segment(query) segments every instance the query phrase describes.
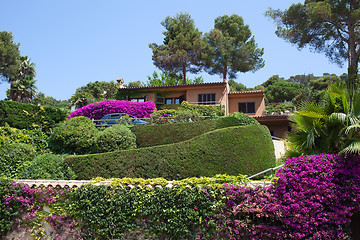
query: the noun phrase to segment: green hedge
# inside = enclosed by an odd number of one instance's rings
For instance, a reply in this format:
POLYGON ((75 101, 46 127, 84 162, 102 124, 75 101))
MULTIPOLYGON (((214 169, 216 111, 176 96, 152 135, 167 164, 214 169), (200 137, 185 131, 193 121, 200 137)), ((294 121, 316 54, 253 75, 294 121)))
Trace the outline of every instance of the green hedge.
POLYGON ((56 124, 66 119, 67 115, 66 111, 57 108, 47 107, 40 107, 35 105, 16 102, 14 101, 1 100, 0 103, 0 126, 4 126, 6 122, 12 127, 20 129, 29 129, 42 128, 43 130, 47 130, 52 127, 56 124))
POLYGON ((234 117, 223 117, 215 119, 207 120, 196 122, 185 122, 173 124, 153 125, 139 125, 133 126, 131 130, 136 136, 137 141, 136 143, 138 148, 162 145, 176 143, 191 139, 202 134, 218 129, 234 126, 245 125, 238 118, 234 117))
POLYGON ((178 143, 152 147, 98 154, 77 156, 70 156, 65 161, 74 171, 79 179, 91 179, 95 177, 113 178, 132 177, 151 178, 162 177, 168 179, 179 179, 191 177, 206 176, 213 176, 217 174, 224 174, 233 175, 246 174, 250 175, 275 166, 275 162, 274 149, 270 134, 266 126, 260 126, 251 125, 247 126, 239 126, 215 130, 189 140, 178 143))

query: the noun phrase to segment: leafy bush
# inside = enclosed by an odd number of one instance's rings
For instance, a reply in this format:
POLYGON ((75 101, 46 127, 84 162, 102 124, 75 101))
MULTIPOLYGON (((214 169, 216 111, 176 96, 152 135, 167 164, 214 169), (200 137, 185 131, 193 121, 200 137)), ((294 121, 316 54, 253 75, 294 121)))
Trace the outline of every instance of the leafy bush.
POLYGON ((4 177, 17 178, 21 170, 20 169, 24 162, 32 160, 36 155, 36 149, 31 145, 23 143, 6 143, 0 146, 0 177, 4 177))
POLYGON ((188 102, 184 101, 181 104, 181 110, 188 110, 197 112, 201 115, 199 116, 224 116, 225 114, 225 110, 224 112, 223 106, 208 105, 204 105, 190 104, 188 102))
POLYGON ((29 144, 35 147, 38 152, 45 152, 48 148, 48 136, 39 129, 25 130, 27 129, 18 129, 10 127, 7 123, 6 123, 4 127, 0 127, 0 146, 6 143, 24 143, 29 144))
POLYGON ((35 105, 20 103, 19 102, 3 100, 4 101, 0 101, 0 126, 5 126, 5 123, 7 123, 12 127, 20 129, 34 129, 41 128, 44 132, 55 126, 55 124, 60 122, 66 119, 67 113, 61 109, 49 107, 40 107, 35 105))
POLYGON ((86 117, 80 116, 74 118, 68 119, 64 122, 60 124, 51 131, 49 142, 50 148, 56 153, 62 154, 63 153, 74 154, 72 153, 81 154, 85 154, 91 152, 93 145, 93 140, 96 133, 96 128, 92 121, 86 117))
POLYGON ((211 120, 206 120, 198 122, 182 122, 174 124, 152 125, 136 125, 131 128, 132 132, 136 135, 137 143, 137 147, 146 147, 153 146, 176 143, 187 140, 200 135, 217 129, 229 127, 242 125, 241 121, 234 117, 222 117, 211 120))
POLYGON ((110 127, 106 128, 102 131, 98 131, 95 136, 94 143, 95 152, 99 153, 108 152, 119 150, 122 150, 136 148, 136 137, 129 128, 123 125, 115 125, 110 127))
POLYGON ((295 107, 293 103, 291 102, 285 102, 281 103, 272 103, 266 104, 265 111, 266 114, 274 114, 272 113, 280 114, 286 112, 284 111, 294 112, 295 107))
POLYGON ((260 123, 258 121, 251 117, 241 112, 235 112, 228 116, 233 117, 234 117, 240 120, 240 124, 247 125, 260 125, 260 123))
POLYGON ((27 162, 23 165, 21 169, 21 173, 19 174, 19 178, 26 179, 50 179, 54 180, 61 179, 63 180, 68 179, 75 179, 76 177, 75 173, 69 167, 65 167, 64 162, 64 157, 66 156, 61 156, 48 153, 49 154, 40 155, 36 157, 31 161, 27 162))
POLYGON ((127 150, 111 152, 107 153, 68 157, 66 161, 75 172, 79 179, 90 179, 96 177, 103 177, 107 178, 118 177, 137 177, 146 178, 163 177, 169 179, 178 179, 199 176, 213 176, 216 174, 227 174, 231 175, 246 174, 254 174, 275 165, 275 160, 273 144, 269 132, 265 126, 252 126, 230 127, 216 130, 188 140, 178 143, 132 150, 127 150))
POLYGON ((67 118, 72 118, 78 116, 83 116, 87 117, 91 119, 95 119, 97 120, 101 118, 105 115, 113 113, 127 113, 139 118, 147 118, 151 116, 149 115, 156 110, 154 102, 150 102, 137 103, 128 101, 111 100, 95 103, 90 104, 78 109, 72 113, 67 118))

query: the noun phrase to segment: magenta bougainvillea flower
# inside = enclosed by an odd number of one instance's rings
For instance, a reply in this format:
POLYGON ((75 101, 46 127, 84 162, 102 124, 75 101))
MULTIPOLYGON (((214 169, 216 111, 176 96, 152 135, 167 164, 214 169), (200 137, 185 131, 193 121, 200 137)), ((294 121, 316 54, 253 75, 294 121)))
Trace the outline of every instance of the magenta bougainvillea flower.
POLYGON ((156 107, 154 103, 149 101, 147 102, 138 102, 140 103, 135 102, 115 100, 106 100, 106 101, 94 103, 90 104, 78 109, 70 114, 67 118, 72 118, 78 116, 84 116, 93 119, 97 120, 101 118, 105 115, 113 113, 127 113, 139 118, 148 118, 155 110, 156 112, 156 107))

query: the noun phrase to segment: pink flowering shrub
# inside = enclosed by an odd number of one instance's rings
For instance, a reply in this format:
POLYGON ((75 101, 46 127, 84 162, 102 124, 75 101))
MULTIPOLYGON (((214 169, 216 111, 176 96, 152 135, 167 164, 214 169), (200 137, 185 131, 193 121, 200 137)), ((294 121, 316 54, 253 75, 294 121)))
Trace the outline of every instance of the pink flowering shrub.
POLYGON ((149 118, 152 113, 157 109, 154 103, 149 101, 147 102, 138 102, 140 103, 135 102, 115 100, 108 100, 101 102, 93 103, 80 108, 71 113, 67 118, 72 118, 78 116, 84 116, 93 119, 97 120, 101 118, 105 115, 113 113, 127 113, 139 118, 149 118))
POLYGON ((350 225, 351 216, 359 211, 360 201, 360 157, 356 157, 320 154, 313 156, 303 156, 286 160, 284 168, 277 172, 278 179, 273 186, 252 188, 243 186, 224 184, 220 186, 205 187, 201 189, 188 187, 182 190, 175 187, 149 189, 88 185, 77 189, 41 188, 30 188, 26 185, 13 184, 5 180, 0 181, 0 224, 2 231, 0 235, 15 227, 23 227, 31 230, 34 236, 41 237, 42 227, 36 224, 44 221, 51 225, 60 240, 62 233, 72 237, 66 239, 108 239, 115 236, 147 236, 159 239, 298 239, 350 239, 351 234, 350 225), (43 209, 46 205, 53 210, 48 213, 43 209))
POLYGON ((225 185, 222 191, 227 199, 217 219, 220 228, 219 236, 229 239, 350 239, 350 218, 358 209, 360 198, 360 157, 341 157, 337 155, 329 155, 322 154, 314 156, 301 156, 297 158, 287 159, 285 167, 277 172, 278 179, 275 186, 263 188, 250 189, 245 187, 225 185))

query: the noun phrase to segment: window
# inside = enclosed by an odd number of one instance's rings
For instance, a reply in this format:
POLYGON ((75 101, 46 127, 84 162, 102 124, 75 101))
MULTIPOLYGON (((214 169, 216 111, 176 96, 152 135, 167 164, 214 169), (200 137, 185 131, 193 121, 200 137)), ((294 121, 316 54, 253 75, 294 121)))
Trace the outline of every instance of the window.
POLYGON ((248 113, 255 113, 255 102, 241 102, 239 103, 238 104, 238 110, 239 112, 248 113))
POLYGON ((131 98, 130 101, 133 102, 145 102, 145 99, 143 98, 131 98))
POLYGON ((162 97, 157 96, 156 99, 156 104, 165 104, 165 99, 166 98, 162 97))
POLYGON ((180 104, 180 98, 175 98, 174 100, 174 104, 180 104))
POLYGON ((171 98, 166 98, 165 100, 165 104, 173 104, 173 99, 171 98))
POLYGON ((216 102, 216 97, 215 93, 212 93, 208 94, 198 94, 198 104, 205 105, 215 104, 216 102))

